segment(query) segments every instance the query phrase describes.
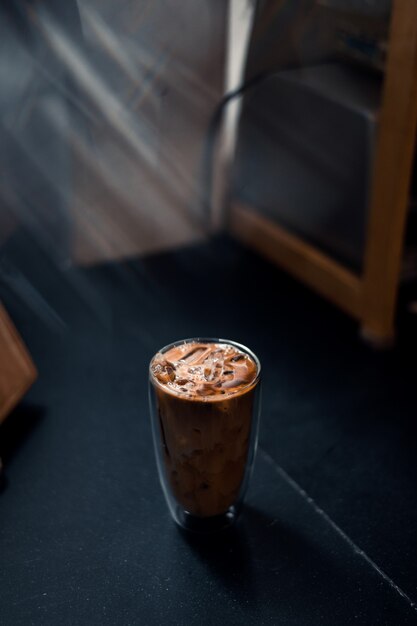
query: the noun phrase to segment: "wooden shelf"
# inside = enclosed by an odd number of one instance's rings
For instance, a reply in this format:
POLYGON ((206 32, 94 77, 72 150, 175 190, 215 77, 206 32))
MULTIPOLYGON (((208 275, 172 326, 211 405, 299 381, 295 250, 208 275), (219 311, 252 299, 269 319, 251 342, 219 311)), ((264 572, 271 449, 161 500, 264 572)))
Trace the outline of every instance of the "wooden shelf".
POLYGON ((415 144, 417 120, 417 3, 413 0, 394 0, 390 24, 388 53, 371 182, 364 269, 361 276, 357 276, 321 251, 256 213, 256 208, 235 204, 230 209, 230 230, 235 236, 260 252, 359 320, 363 335, 379 344, 389 343, 394 335, 394 324, 398 287, 400 279, 409 196, 411 174, 415 144))

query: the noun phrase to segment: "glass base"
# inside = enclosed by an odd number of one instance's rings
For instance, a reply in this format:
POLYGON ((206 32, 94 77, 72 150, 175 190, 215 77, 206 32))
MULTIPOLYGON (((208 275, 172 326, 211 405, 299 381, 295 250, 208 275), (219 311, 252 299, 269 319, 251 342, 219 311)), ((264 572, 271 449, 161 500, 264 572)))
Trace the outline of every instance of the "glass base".
POLYGON ((235 506, 231 506, 224 514, 211 517, 199 517, 189 513, 180 507, 177 507, 175 511, 174 518, 178 525, 185 530, 197 533, 212 533, 221 531, 226 529, 233 525, 238 516, 238 512, 235 506))

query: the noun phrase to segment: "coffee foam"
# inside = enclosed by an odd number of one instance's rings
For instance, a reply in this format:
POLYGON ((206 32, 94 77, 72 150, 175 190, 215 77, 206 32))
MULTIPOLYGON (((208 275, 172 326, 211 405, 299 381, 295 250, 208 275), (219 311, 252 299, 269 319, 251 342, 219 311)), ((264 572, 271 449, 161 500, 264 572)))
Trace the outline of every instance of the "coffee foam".
POLYGON ((187 342, 174 347, 163 353, 157 353, 151 363, 150 369, 155 381, 167 391, 184 398, 199 400, 210 400, 221 399, 240 392, 256 380, 258 368, 255 362, 249 355, 229 343, 211 343, 187 342))

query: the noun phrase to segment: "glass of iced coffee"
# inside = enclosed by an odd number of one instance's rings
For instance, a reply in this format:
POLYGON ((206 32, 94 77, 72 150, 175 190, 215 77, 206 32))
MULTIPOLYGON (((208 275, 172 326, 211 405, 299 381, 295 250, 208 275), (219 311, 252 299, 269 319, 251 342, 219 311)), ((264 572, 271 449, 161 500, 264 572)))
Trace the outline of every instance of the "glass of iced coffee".
POLYGON ((150 405, 153 435, 160 481, 171 513, 175 521, 184 528, 199 532, 208 532, 222 529, 232 524, 239 514, 254 458, 256 448, 260 403, 260 361, 248 348, 230 340, 194 338, 175 342, 161 349, 152 359, 150 365, 150 405))

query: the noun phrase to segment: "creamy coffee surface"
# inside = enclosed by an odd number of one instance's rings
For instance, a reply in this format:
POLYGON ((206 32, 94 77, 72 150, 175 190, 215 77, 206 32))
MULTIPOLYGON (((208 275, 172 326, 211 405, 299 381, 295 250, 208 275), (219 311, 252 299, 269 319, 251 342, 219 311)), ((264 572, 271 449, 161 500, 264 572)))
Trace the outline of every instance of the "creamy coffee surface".
POLYGON ((178 345, 163 353, 157 353, 153 359, 150 366, 153 377, 166 391, 187 399, 204 400, 223 399, 228 396, 237 394, 254 382, 257 376, 257 366, 255 362, 250 356, 231 344, 225 343, 211 343, 189 342, 178 345))

